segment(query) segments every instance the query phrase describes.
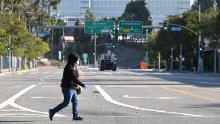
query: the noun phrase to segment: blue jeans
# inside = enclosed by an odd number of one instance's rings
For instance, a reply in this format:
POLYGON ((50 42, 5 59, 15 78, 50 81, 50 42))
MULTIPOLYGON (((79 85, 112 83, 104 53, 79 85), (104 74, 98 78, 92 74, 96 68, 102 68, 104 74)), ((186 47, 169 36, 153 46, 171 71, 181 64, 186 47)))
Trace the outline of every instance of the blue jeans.
POLYGON ((78 107, 78 100, 77 93, 75 89, 63 88, 62 87, 62 91, 64 99, 62 103, 59 104, 59 105, 52 109, 52 112, 56 113, 58 112, 69 105, 71 99, 72 105, 72 110, 73 116, 78 116, 79 112, 78 107))

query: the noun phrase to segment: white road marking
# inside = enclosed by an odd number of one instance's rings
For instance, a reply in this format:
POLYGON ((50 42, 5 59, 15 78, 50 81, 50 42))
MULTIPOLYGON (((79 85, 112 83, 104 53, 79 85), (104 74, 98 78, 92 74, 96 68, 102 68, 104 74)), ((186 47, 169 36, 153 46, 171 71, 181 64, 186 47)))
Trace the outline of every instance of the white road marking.
POLYGON ((130 99, 155 99, 168 100, 175 99, 184 98, 182 97, 138 97, 125 95, 122 97, 130 99))
MULTIPOLYGON (((24 89, 18 93, 11 97, 7 100, 0 104, 0 109, 1 109, 9 105, 11 105, 11 106, 21 110, 35 113, 43 114, 48 115, 48 112, 42 112, 34 110, 27 108, 26 108, 15 103, 15 100, 24 94, 28 91, 37 86, 38 85, 32 85, 24 89)), ((65 117, 65 116, 57 114, 58 117, 65 117)))
POLYGON ((10 98, 4 102, 0 104, 0 109, 1 109, 8 105, 12 103, 19 97, 26 93, 28 91, 38 85, 32 85, 24 89, 10 98))
POLYGON ((119 102, 112 99, 111 96, 106 93, 99 85, 95 85, 95 87, 101 94, 105 99, 107 101, 113 104, 114 104, 125 107, 139 110, 146 111, 154 112, 159 113, 170 114, 179 115, 193 117, 207 117, 203 115, 199 115, 187 113, 174 112, 164 111, 166 110, 161 110, 151 109, 138 107, 122 103, 119 102))

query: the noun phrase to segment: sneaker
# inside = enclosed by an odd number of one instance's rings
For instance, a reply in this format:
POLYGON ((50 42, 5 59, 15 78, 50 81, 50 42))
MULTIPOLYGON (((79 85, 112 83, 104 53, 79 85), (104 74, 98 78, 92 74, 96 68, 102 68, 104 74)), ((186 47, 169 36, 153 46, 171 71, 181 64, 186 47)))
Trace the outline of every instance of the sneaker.
POLYGON ((74 115, 73 120, 83 120, 83 118, 79 116, 75 116, 74 115))
POLYGON ((53 118, 53 117, 55 114, 56 113, 52 112, 52 109, 49 109, 49 118, 52 122, 53 118))

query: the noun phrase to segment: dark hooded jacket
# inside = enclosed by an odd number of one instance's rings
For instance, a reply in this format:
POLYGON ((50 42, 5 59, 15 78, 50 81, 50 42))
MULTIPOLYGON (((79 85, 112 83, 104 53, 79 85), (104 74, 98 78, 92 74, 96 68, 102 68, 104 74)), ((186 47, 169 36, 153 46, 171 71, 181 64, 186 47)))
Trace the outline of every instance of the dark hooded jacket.
POLYGON ((76 63, 79 58, 80 57, 76 54, 71 54, 73 53, 69 54, 68 58, 68 62, 64 69, 63 73, 63 77, 61 81, 61 87, 65 88, 76 89, 77 85, 79 85, 83 87, 86 85, 79 80, 79 76, 77 67, 76 63))

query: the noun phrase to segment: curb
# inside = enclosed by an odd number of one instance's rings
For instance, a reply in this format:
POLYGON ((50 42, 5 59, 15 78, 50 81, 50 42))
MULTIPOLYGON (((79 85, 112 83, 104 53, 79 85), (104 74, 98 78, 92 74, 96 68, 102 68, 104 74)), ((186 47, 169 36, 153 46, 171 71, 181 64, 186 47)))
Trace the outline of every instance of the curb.
POLYGON ((4 72, 0 73, 0 76, 4 76, 9 74, 13 74, 26 73, 32 71, 38 70, 38 68, 35 68, 33 69, 20 70, 18 71, 4 72))

